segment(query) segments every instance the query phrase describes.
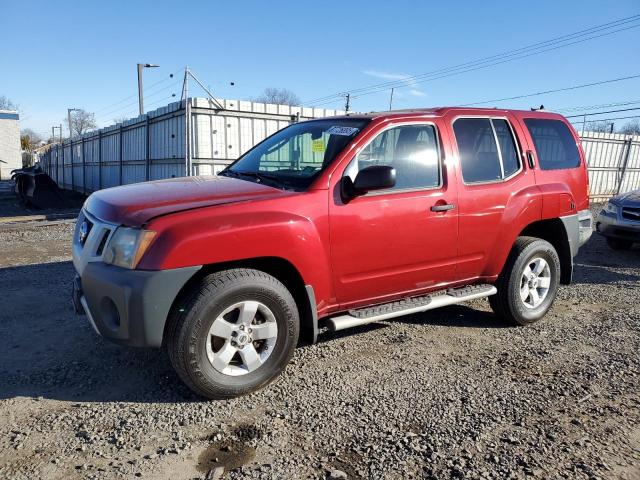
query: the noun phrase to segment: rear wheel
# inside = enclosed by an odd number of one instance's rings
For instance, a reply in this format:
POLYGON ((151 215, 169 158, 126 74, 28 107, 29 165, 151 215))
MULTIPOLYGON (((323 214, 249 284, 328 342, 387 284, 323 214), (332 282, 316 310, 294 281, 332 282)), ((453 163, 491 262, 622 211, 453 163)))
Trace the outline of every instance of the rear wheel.
POLYGON ((606 238, 608 246, 614 250, 627 250, 631 248, 633 244, 633 242, 629 240, 609 237, 606 238))
POLYGON ((284 285, 275 278, 263 272, 249 269, 235 269, 215 273, 204 277, 191 294, 178 303, 169 320, 166 345, 172 365, 184 383, 197 393, 211 399, 229 398, 255 391, 275 379, 284 369, 293 354, 299 333, 299 321, 295 301, 284 285))
POLYGON ((559 284, 560 272, 560 263, 556 250, 549 242, 533 237, 519 237, 516 241, 496 284, 497 294, 490 297, 490 305, 496 314, 507 321, 520 325, 528 325, 541 319, 547 312, 554 302, 559 284))

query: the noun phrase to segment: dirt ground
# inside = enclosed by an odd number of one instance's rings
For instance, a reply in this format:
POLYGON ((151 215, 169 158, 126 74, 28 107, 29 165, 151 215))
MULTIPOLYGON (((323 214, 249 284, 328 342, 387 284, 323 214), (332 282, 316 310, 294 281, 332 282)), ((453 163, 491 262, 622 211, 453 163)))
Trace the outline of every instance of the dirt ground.
POLYGON ((82 479, 136 478, 171 479, 258 478, 493 478, 529 478, 640 479, 640 250, 613 252, 595 235, 577 257, 574 284, 563 288, 550 314, 542 321, 528 328, 507 327, 495 319, 485 300, 379 323, 338 334, 322 333, 318 345, 299 348, 282 378, 259 393, 233 400, 215 402, 199 399, 178 381, 162 351, 118 347, 95 335, 84 317, 74 315, 69 298, 73 269, 70 259, 71 222, 44 226, 16 226, 0 230, 0 479, 82 479))

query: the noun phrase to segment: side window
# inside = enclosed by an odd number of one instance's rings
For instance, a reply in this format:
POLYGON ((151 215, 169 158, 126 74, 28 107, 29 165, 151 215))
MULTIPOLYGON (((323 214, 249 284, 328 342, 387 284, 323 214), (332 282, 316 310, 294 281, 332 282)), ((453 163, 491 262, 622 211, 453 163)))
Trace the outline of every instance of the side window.
POLYGON ((475 118, 462 118, 456 120, 453 125, 459 152, 463 179, 467 183, 473 183, 490 182, 504 179, 517 172, 520 167, 518 153, 512 132, 507 121, 503 119, 475 118))
POLYGON ((531 119, 525 119, 524 121, 529 131, 534 143, 540 168, 544 170, 551 170, 577 168, 580 164, 580 157, 575 140, 565 123, 559 120, 531 119))
POLYGON ((434 125, 409 125, 396 127, 383 131, 359 153, 347 169, 346 174, 354 180, 358 172, 367 167, 375 165, 388 165, 396 168, 396 184, 394 190, 417 188, 432 188, 440 185, 440 171, 439 152, 436 131, 434 125))
POLYGON ((492 119, 492 121, 496 134, 500 148, 505 178, 510 176, 519 170, 519 164, 518 153, 513 135, 510 127, 507 121, 503 119, 492 119))

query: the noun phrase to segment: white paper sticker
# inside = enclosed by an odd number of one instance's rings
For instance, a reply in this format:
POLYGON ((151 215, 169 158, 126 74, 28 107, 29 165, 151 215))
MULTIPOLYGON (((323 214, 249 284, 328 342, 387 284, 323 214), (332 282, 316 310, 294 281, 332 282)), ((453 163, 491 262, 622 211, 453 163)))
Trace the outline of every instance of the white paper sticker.
POLYGON ((347 136, 351 136, 352 135, 359 131, 359 129, 354 127, 332 126, 327 131, 327 133, 335 135, 347 136))

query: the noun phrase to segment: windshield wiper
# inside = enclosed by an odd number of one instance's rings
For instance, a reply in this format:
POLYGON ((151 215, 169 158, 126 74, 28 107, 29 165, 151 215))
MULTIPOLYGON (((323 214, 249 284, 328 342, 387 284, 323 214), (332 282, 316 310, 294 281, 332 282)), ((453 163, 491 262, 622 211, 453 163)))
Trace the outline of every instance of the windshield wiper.
POLYGON ((282 179, 278 176, 260 172, 248 171, 225 170, 219 174, 230 175, 237 177, 242 177, 242 176, 255 178, 260 182, 265 182, 271 184, 280 188, 285 189, 285 184, 288 183, 282 179))

